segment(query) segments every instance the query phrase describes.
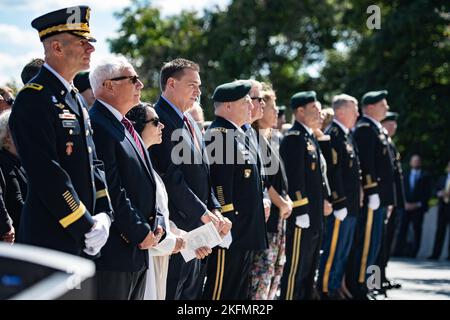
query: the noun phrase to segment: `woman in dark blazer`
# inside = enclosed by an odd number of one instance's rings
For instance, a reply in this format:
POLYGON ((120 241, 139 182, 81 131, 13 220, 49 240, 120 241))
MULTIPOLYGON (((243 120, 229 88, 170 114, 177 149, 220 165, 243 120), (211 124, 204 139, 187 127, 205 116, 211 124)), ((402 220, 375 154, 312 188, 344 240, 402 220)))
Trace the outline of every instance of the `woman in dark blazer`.
POLYGON ((19 227, 21 214, 27 192, 27 179, 25 171, 20 162, 15 145, 10 134, 8 122, 11 111, 7 110, 0 113, 0 167, 5 179, 5 185, 3 189, 3 197, 7 211, 12 220, 13 226, 17 236, 20 232, 19 227))

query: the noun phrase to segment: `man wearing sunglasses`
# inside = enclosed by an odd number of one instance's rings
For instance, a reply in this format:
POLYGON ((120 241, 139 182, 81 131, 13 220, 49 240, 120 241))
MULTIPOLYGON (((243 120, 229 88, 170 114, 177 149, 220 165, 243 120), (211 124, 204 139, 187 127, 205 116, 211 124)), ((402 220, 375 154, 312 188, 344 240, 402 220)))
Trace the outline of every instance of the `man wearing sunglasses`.
POLYGON ((0 87, 0 112, 11 108, 14 102, 13 93, 12 89, 11 89, 8 87, 0 87))
POLYGON ((102 256, 96 261, 98 299, 142 300, 144 296, 147 269, 149 265, 148 249, 154 247, 164 237, 165 231, 164 219, 156 205, 156 182, 151 161, 144 144, 135 130, 130 120, 125 116, 131 108, 139 103, 143 85, 130 63, 124 58, 110 57, 93 69, 89 76, 96 100, 89 112, 95 134, 94 139, 97 145, 97 151, 100 159, 104 161, 106 175, 114 211, 114 220, 110 237, 102 252, 102 256))
MULTIPOLYGON (((204 142, 201 132, 192 118, 186 111, 191 108, 201 95, 200 87, 201 83, 199 72, 199 66, 194 62, 184 59, 176 59, 167 63, 161 68, 160 81, 162 93, 156 105, 155 109, 165 127, 161 144, 152 146, 150 153, 158 172, 162 177, 169 195, 169 204, 170 218, 181 230, 190 231, 212 220, 218 231, 224 235, 229 232, 231 225, 230 221, 225 222, 219 211, 221 207, 215 196, 210 182, 209 165, 203 152, 204 142), (187 161, 172 158, 172 150, 177 146, 181 146, 187 161)), ((197 258, 186 263, 180 254, 173 255, 170 260, 167 285, 167 299, 194 299, 199 298, 202 289, 204 264, 199 260, 204 258, 211 253, 211 249, 206 247, 197 249, 197 258)))
POLYGON ((21 161, 28 177, 28 192, 22 213, 20 231, 20 242, 61 251, 76 255, 86 254, 90 257, 96 257, 108 239, 112 215, 112 210, 104 176, 103 163, 97 159, 91 128, 87 112, 80 102, 79 95, 71 83, 78 72, 89 68, 91 54, 95 50, 92 44, 95 40, 90 31, 89 25, 90 9, 86 6, 78 6, 50 12, 33 20, 31 24, 38 32, 45 51, 45 62, 36 76, 20 90, 9 120, 9 126, 21 161))

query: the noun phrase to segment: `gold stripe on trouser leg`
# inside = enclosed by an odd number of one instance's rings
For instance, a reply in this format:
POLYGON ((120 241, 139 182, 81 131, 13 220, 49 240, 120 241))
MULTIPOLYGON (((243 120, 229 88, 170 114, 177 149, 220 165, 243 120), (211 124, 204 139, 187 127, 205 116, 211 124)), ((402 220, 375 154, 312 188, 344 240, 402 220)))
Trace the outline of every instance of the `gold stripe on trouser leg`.
POLYGON ((218 300, 222 299, 221 298, 222 287, 224 274, 224 270, 225 256, 225 249, 223 249, 221 250, 222 254, 221 269, 222 270, 220 278, 218 291, 217 296, 218 300))
POLYGON ((368 208, 367 220, 366 224, 365 235, 363 251, 361 261, 359 277, 358 282, 360 283, 364 283, 365 279, 367 263, 368 255, 370 247, 371 238, 371 234, 373 221, 373 209, 368 208))
POLYGON ((293 300, 293 296, 295 285, 295 281, 300 253, 300 245, 302 228, 295 227, 294 239, 293 248, 293 253, 291 263, 290 274, 289 272, 287 291, 286 296, 286 300, 293 300))
POLYGON ((323 282, 322 291, 326 293, 328 293, 328 285, 330 272, 334 258, 338 240, 340 224, 340 220, 336 219, 335 220, 330 249, 329 255, 327 260, 323 278, 323 282))
POLYGON ((212 299, 214 300, 218 300, 219 298, 218 292, 219 286, 219 284, 221 281, 223 273, 222 266, 222 256, 221 251, 222 253, 223 249, 218 249, 217 258, 216 274, 216 278, 214 288, 212 299))

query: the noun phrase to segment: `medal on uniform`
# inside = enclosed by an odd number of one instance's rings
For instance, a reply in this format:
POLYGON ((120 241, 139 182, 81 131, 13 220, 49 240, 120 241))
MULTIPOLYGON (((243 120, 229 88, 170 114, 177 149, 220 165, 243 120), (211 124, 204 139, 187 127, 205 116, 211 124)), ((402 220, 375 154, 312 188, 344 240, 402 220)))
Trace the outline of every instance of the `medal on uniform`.
POLYGON ((313 172, 316 168, 316 163, 314 162, 313 161, 311 165, 311 169, 313 172))
POLYGON ((309 151, 315 151, 315 148, 313 144, 309 141, 308 140, 307 149, 309 151))
POLYGON ((73 142, 67 142, 66 145, 66 153, 69 157, 72 153, 73 149, 73 142))
POLYGON ((65 107, 65 105, 61 103, 55 103, 55 106, 61 109, 64 109, 65 107))
POLYGON ((253 170, 249 169, 245 169, 244 172, 244 176, 245 178, 249 178, 251 174, 251 171, 253 170))

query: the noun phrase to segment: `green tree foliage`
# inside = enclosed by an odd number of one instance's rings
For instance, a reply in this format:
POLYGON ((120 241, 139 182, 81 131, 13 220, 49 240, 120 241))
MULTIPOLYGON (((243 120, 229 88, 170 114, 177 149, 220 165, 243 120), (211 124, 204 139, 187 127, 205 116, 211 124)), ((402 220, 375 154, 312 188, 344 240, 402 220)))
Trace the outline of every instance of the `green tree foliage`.
POLYGON ((367 91, 385 88, 390 92, 388 101, 392 110, 400 112, 399 129, 396 141, 406 158, 413 152, 422 153, 426 166, 436 173, 440 172, 450 157, 450 126, 448 112, 449 99, 450 17, 448 1, 416 0, 376 1, 381 10, 381 29, 368 29, 366 22, 370 14, 365 11, 374 1, 366 0, 355 1, 343 0, 232 0, 225 9, 213 8, 200 13, 184 11, 177 15, 164 17, 158 9, 151 6, 151 1, 134 1, 130 7, 117 14, 122 23, 118 37, 110 40, 112 51, 123 54, 133 61, 146 85, 144 99, 154 102, 159 93, 159 71, 163 63, 177 57, 182 57, 196 61, 200 65, 203 85, 202 101, 207 119, 212 119, 211 93, 218 84, 240 78, 254 78, 272 82, 277 93, 279 104, 288 104, 292 93, 301 90, 316 90, 321 100, 327 105, 334 94, 345 92, 359 98, 367 91), (318 77, 310 77, 307 67, 321 66, 318 77))

